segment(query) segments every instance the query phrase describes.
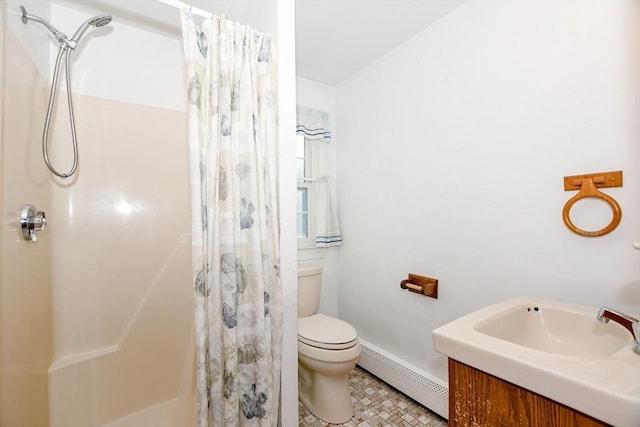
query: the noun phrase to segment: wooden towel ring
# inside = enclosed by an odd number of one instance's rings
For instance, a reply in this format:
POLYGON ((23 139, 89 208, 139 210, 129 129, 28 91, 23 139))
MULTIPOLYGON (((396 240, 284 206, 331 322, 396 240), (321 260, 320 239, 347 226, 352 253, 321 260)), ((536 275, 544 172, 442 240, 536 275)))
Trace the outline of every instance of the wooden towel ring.
POLYGON ((618 226, 621 220, 622 214, 620 206, 616 200, 606 194, 601 192, 597 189, 593 178, 582 179, 580 190, 575 196, 568 200, 564 206, 562 215, 565 225, 573 232, 580 235, 588 237, 596 237, 608 234, 618 226), (582 198, 597 198, 606 202, 611 208, 613 212, 613 217, 611 222, 605 227, 599 230, 593 231, 585 231, 575 226, 572 222, 569 216, 570 211, 574 204, 582 198))

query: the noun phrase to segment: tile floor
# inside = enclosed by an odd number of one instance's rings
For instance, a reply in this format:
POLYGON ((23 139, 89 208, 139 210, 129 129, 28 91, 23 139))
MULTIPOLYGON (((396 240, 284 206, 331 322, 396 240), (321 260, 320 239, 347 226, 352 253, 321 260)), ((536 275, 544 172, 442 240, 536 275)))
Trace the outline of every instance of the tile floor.
MULTIPOLYGON (((357 366, 350 374, 349 381, 352 392, 352 399, 354 407, 354 417, 346 423, 341 425, 345 427, 411 427, 415 426, 424 427, 447 427, 447 421, 375 377, 357 366)), ((319 427, 332 426, 335 424, 328 424, 315 417, 303 404, 299 402, 299 425, 306 427, 319 427)))

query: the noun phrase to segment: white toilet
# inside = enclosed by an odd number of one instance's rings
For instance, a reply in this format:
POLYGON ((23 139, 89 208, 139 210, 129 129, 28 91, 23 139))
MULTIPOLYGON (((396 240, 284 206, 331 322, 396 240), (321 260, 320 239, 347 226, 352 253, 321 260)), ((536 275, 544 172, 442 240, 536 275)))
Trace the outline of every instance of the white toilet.
POLYGON ((298 363, 299 400, 318 418, 332 424, 344 423, 354 416, 348 380, 349 371, 354 368, 361 350, 356 331, 349 323, 317 312, 320 297, 321 267, 298 268, 298 363))

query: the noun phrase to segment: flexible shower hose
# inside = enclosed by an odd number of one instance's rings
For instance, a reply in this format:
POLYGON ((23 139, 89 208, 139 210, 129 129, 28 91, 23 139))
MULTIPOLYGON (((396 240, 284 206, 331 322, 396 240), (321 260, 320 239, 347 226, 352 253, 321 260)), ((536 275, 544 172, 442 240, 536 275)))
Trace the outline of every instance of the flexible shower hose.
POLYGON ((70 49, 64 44, 61 46, 56 59, 54 72, 49 100, 47 113, 43 131, 42 146, 43 156, 46 164, 50 171, 57 176, 65 179, 71 176, 76 172, 78 161, 78 156, 77 139, 75 125, 75 121, 73 109, 70 73, 70 49), (73 164, 71 169, 66 173, 59 172, 54 168, 49 159, 48 150, 48 136, 51 118, 55 104, 56 92, 59 73, 63 55, 65 58, 65 65, 66 83, 68 106, 72 140, 73 150, 73 164))

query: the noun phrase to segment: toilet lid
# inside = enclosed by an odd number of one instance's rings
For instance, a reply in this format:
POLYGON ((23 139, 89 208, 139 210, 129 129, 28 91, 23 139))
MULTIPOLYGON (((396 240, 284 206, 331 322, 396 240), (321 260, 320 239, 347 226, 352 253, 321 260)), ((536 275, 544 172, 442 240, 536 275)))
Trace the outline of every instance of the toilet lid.
POLYGON ((306 344, 316 347, 327 349, 344 349, 352 347, 357 343, 357 334, 355 329, 348 322, 321 314, 316 314, 311 316, 300 318, 298 320, 298 340, 306 344))

